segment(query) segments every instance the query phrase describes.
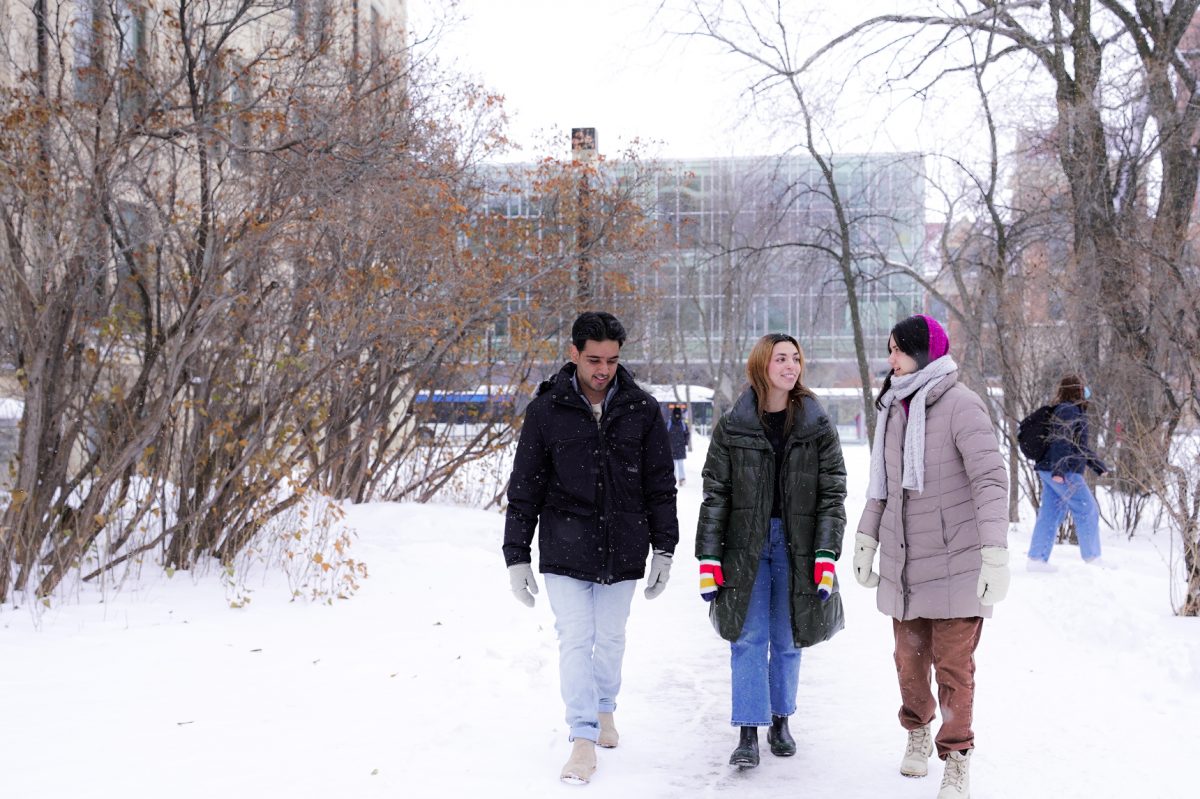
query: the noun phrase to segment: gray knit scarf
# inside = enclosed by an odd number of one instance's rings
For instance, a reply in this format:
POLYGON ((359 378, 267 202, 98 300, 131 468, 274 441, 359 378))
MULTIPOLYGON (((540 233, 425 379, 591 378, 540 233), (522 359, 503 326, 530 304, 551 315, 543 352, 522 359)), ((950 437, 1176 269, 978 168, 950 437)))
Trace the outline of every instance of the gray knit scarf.
POLYGON ((880 399, 882 407, 878 418, 872 450, 868 491, 868 499, 887 499, 887 482, 885 452, 886 427, 891 404, 913 395, 908 410, 908 420, 905 436, 903 458, 902 488, 923 492, 924 484, 924 452, 926 421, 926 401, 929 391, 946 377, 955 373, 958 367, 949 354, 935 360, 916 372, 899 377, 893 376, 890 388, 880 399))

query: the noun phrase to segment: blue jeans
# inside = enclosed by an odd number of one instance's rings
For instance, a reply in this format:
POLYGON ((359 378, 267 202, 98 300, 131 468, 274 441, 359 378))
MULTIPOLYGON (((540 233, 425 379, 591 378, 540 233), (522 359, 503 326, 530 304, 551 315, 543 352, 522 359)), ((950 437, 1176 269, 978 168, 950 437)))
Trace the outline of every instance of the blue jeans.
POLYGON ((768 726, 772 715, 789 716, 795 713, 801 654, 793 639, 791 620, 790 585, 791 569, 782 520, 772 518, 767 543, 761 556, 750 599, 748 614, 740 636, 731 646, 732 690, 732 726, 768 726))
POLYGON ((1075 521, 1081 556, 1087 561, 1101 556, 1098 526, 1099 522, 1098 507, 1081 473, 1064 474, 1065 482, 1059 483, 1053 481, 1051 472, 1038 470, 1043 488, 1042 501, 1034 528, 1028 555, 1033 559, 1047 561, 1054 545, 1058 528, 1069 510, 1075 521))
POLYGON ((636 584, 635 579, 604 585, 553 574, 543 574, 559 640, 560 687, 572 740, 579 738, 596 741, 599 733, 598 712, 614 712, 621 681, 621 671, 626 639, 625 629, 636 584))

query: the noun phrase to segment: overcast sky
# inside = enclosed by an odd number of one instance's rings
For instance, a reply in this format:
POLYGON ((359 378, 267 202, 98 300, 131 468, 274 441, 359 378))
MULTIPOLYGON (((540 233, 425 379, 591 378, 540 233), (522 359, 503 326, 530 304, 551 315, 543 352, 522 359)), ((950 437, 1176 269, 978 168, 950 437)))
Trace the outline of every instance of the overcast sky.
MULTIPOLYGON (((795 133, 748 117, 749 104, 744 91, 755 75, 743 59, 720 52, 714 41, 680 35, 697 24, 679 11, 688 0, 460 0, 455 22, 440 35, 436 51, 441 59, 505 95, 513 139, 537 153, 537 143, 555 140, 566 146, 572 126, 596 126, 602 153, 616 155, 635 138, 641 139, 643 152, 664 157, 744 155, 779 152, 795 142, 795 133)), ((445 7, 436 0, 410 0, 410 22, 419 35, 445 7)), ((849 13, 839 20, 824 8, 818 24, 805 24, 814 44, 830 31, 850 21, 849 13)), ((864 13, 861 0, 852 4, 811 2, 791 4, 801 13, 811 13, 815 6, 852 7, 856 16, 864 13)), ((888 149, 912 147, 911 140, 883 144, 888 149)))
MULTIPOLYGON (((452 15, 455 21, 438 34, 435 52, 446 66, 470 76, 505 96, 510 138, 523 148, 507 154, 507 160, 528 160, 547 155, 566 155, 571 127, 597 127, 600 152, 614 158, 637 138, 642 156, 664 158, 781 154, 801 144, 801 132, 795 121, 782 118, 797 107, 790 96, 752 108, 745 89, 762 76, 761 70, 709 39, 683 35, 698 28, 696 19, 682 12, 692 0, 459 0, 452 15)), ((827 152, 940 152, 985 154, 972 88, 941 84, 918 101, 911 86, 898 85, 887 95, 881 69, 898 69, 893 45, 905 37, 893 28, 874 42, 859 40, 821 62, 822 80, 809 89, 809 98, 826 117, 827 152), (862 53, 876 48, 887 55, 862 64, 862 53)), ((791 45, 801 57, 873 13, 910 12, 935 0, 782 0, 790 30, 798 33, 791 45)), ((419 36, 429 29, 434 18, 445 14, 446 0, 409 0, 410 28, 419 36)), ((996 66, 994 104, 1008 91, 1023 106, 1030 105, 1029 75, 1005 75, 996 66)), ((746 5, 773 8, 776 0, 745 0, 746 5)), ((934 176, 941 167, 934 158, 926 163, 934 176)), ((739 9, 742 3, 729 1, 725 9, 739 9)))
MULTIPOLYGON (((601 152, 616 156, 633 138, 640 138, 654 154, 670 157, 724 154, 732 150, 729 113, 741 87, 726 78, 727 65, 700 43, 662 32, 673 21, 664 15, 656 16, 657 0, 463 0, 457 5, 461 21, 445 29, 435 50, 443 62, 475 77, 505 96, 513 140, 535 151, 539 142, 560 141, 567 147, 570 127, 597 127, 601 152)), ((415 32, 442 6, 435 0, 411 0, 410 18, 415 32)))

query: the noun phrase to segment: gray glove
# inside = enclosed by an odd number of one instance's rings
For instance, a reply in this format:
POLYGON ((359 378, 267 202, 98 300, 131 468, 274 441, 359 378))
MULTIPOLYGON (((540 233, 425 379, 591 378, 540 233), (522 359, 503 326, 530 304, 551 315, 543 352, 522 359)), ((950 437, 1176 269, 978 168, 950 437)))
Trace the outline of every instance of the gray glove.
POLYGON ((535 603, 534 595, 538 593, 539 589, 530 563, 519 563, 508 567, 511 589, 516 599, 529 607, 533 607, 535 603))
POLYGON ((977 595, 982 605, 993 605, 1004 599, 1008 591, 1010 580, 1010 571, 1008 565, 1008 550, 1002 547, 994 546, 983 546, 981 550, 982 564, 977 586, 977 595))
POLYGON ((878 545, 878 541, 863 533, 859 532, 855 537, 855 545, 853 557, 853 571, 858 584, 871 589, 879 584, 880 577, 873 569, 874 560, 878 545))
POLYGON ((672 554, 656 551, 653 555, 650 566, 644 595, 648 600, 656 597, 664 590, 669 578, 669 573, 672 562, 672 554))

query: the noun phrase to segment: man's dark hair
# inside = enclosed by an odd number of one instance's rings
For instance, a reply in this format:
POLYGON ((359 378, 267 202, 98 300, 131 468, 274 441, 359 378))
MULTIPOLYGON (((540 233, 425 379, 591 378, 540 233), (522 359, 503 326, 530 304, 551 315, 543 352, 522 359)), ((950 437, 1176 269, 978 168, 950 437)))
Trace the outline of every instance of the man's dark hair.
POLYGON ((626 332, 623 326, 612 314, 605 312, 584 312, 573 323, 571 334, 572 342, 577 349, 581 351, 585 348, 587 341, 602 342, 612 340, 617 342, 619 346, 623 346, 626 338, 626 332))

